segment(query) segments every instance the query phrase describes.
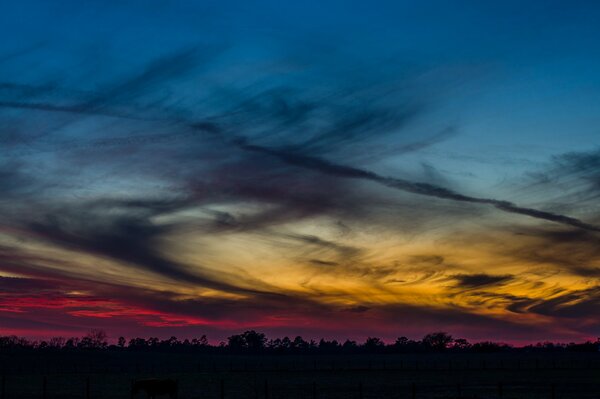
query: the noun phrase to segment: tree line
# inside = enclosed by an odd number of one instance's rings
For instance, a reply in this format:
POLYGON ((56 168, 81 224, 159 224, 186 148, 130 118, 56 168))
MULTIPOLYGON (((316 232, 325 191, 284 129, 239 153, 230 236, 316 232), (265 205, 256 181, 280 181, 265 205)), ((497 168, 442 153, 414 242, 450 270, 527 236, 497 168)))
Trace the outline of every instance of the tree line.
POLYGON ((160 339, 155 337, 145 338, 136 337, 128 340, 124 337, 119 337, 115 343, 109 343, 107 333, 102 330, 92 330, 82 337, 54 337, 48 340, 31 340, 15 336, 0 336, 0 351, 84 351, 88 350, 135 351, 188 352, 236 354, 326 354, 349 353, 414 353, 447 352, 479 353, 521 351, 554 352, 559 351, 592 352, 600 351, 600 340, 575 343, 558 343, 546 341, 520 347, 498 342, 486 341, 471 343, 463 338, 454 338, 446 332, 435 332, 427 334, 420 340, 413 340, 403 336, 398 338, 392 343, 386 343, 378 337, 369 337, 363 343, 348 339, 343 342, 335 340, 305 340, 301 336, 270 339, 263 333, 252 330, 229 336, 227 340, 216 345, 210 344, 205 334, 197 338, 181 340, 173 336, 167 339, 160 339))

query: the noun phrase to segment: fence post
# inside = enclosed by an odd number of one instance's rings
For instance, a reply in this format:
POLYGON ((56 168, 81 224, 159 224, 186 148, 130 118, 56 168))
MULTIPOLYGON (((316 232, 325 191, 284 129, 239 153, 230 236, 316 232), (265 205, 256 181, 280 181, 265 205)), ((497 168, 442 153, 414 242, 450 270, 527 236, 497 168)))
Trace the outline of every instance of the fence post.
POLYGON ((5 393, 6 379, 6 378, 3 374, 0 387, 0 398, 2 399, 6 399, 5 393))
POLYGON ((556 397, 556 393, 555 384, 552 384, 551 387, 551 399, 555 399, 556 397))
POLYGON ((501 399, 503 396, 503 386, 502 382, 499 382, 498 385, 498 394, 501 399))
POLYGON ((416 385, 413 381, 412 386, 412 399, 415 399, 416 397, 416 385))
POLYGON ((457 383, 457 394, 460 398, 461 396, 461 384, 459 383, 457 383))
POLYGON ((86 399, 90 399, 90 378, 89 375, 86 379, 85 393, 85 397, 86 399))
POLYGON ((45 375, 43 378, 42 394, 42 398, 44 399, 47 399, 47 378, 45 375))
POLYGON ((222 378, 220 381, 220 398, 223 399, 224 399, 225 395, 224 381, 222 378))
POLYGON ((363 385, 361 381, 359 384, 359 399, 363 399, 363 385))
POLYGON ((317 393, 316 382, 313 382, 312 385, 312 398, 315 399, 317 398, 317 393))
POLYGON ((265 384, 264 388, 265 394, 265 399, 268 399, 269 397, 269 393, 268 380, 265 380, 265 384))

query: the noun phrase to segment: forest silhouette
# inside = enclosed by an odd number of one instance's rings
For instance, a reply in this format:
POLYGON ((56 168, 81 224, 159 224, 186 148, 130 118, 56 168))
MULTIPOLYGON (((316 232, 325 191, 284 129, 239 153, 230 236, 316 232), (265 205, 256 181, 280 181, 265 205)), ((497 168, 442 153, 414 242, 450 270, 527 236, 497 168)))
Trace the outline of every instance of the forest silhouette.
POLYGON ((37 351, 41 352, 62 351, 117 351, 132 352, 139 351, 174 352, 192 352, 218 354, 347 354, 422 353, 449 352, 462 353, 525 352, 600 352, 600 337, 595 341, 561 343, 545 341, 518 347, 503 342, 483 341, 472 343, 463 338, 454 338, 451 334, 439 331, 427 334, 420 340, 414 340, 401 336, 392 343, 386 343, 378 337, 369 337, 362 343, 348 339, 343 341, 321 339, 317 341, 304 339, 300 336, 270 339, 263 333, 251 330, 229 336, 226 340, 216 345, 210 344, 206 335, 195 338, 181 340, 174 336, 167 339, 134 337, 128 340, 121 336, 114 343, 110 343, 104 330, 92 330, 82 337, 54 337, 47 340, 31 340, 13 335, 9 336, 0 336, 0 352, 15 351, 37 351))

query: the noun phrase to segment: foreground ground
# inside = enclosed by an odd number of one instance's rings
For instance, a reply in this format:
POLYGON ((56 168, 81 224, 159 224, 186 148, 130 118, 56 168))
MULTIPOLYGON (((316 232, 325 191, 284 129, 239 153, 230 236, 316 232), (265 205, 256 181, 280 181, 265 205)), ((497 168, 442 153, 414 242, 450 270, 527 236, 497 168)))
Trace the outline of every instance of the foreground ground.
POLYGON ((0 371, 3 381, 0 387, 0 399, 23 399, 27 398, 64 399, 79 398, 102 399, 130 398, 131 380, 143 378, 173 378, 179 381, 180 399, 245 398, 251 399, 338 398, 497 398, 600 399, 600 353, 478 354, 368 355, 268 356, 238 356, 190 354, 108 353, 50 354, 42 356, 31 354, 0 354, 0 371))

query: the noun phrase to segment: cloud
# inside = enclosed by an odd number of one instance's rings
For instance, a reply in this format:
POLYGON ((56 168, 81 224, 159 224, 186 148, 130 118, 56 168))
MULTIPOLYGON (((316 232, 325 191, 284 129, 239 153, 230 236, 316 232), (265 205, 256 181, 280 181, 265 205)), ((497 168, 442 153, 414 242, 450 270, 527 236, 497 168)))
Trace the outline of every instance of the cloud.
POLYGON ((513 279, 513 276, 507 275, 490 275, 482 273, 477 274, 461 274, 453 276, 453 278, 456 282, 458 287, 465 288, 475 288, 483 286, 496 285, 507 282, 513 279))
POLYGON ((361 249, 354 247, 323 239, 319 237, 311 235, 306 235, 291 234, 284 236, 301 242, 318 249, 331 250, 337 253, 337 254, 341 260, 348 261, 358 256, 362 253, 361 249))
POLYGON ((22 165, 18 162, 14 161, 0 164, 0 190, 3 194, 0 202, 5 201, 17 195, 24 195, 32 185, 34 181, 33 177, 23 172, 22 165))
POLYGON ((287 163, 309 169, 319 171, 325 174, 346 178, 370 180, 392 188, 416 194, 455 201, 468 203, 490 205, 504 212, 518 214, 579 228, 585 230, 600 232, 600 227, 582 221, 572 217, 540 210, 518 206, 508 201, 494 199, 469 196, 441 187, 426 183, 415 182, 393 177, 385 177, 370 171, 335 163, 316 157, 249 144, 245 139, 235 139, 236 144, 244 150, 266 154, 276 157, 287 163))
POLYGON ((106 257, 147 270, 177 281, 191 283, 228 292, 243 292, 245 289, 231 285, 217 279, 202 275, 202 267, 198 263, 191 272, 191 268, 169 259, 162 254, 160 248, 160 239, 171 230, 173 226, 155 224, 151 218, 185 206, 185 202, 174 200, 168 201, 101 201, 67 209, 54 209, 52 213, 43 215, 37 220, 31 220, 21 227, 23 232, 31 237, 69 249, 106 257))
POLYGON ((600 193, 600 150, 594 149, 589 151, 567 152, 553 156, 543 167, 528 174, 528 185, 526 189, 536 192, 543 191, 553 194, 554 202, 559 203, 563 208, 576 210, 592 206, 600 193))
POLYGON ((319 259, 311 259, 310 262, 311 263, 317 266, 337 266, 338 264, 337 262, 321 260, 319 259))
POLYGON ((4 294, 9 293, 15 293, 24 291, 37 292, 42 292, 49 289, 56 289, 56 283, 47 280, 27 278, 17 277, 10 277, 0 276, 0 289, 4 294))
POLYGON ((584 277, 596 278, 600 277, 599 270, 597 265, 600 260, 600 240, 595 234, 577 229, 550 229, 530 228, 517 232, 520 244, 512 248, 509 253, 513 258, 523 261, 534 263, 554 265, 559 268, 584 277))
POLYGON ((528 311, 548 316, 573 319, 577 319, 583 322, 592 322, 596 327, 600 326, 600 323, 595 316, 600 309, 600 287, 595 287, 584 290, 577 290, 566 293, 547 300, 542 300, 528 308, 528 311))

